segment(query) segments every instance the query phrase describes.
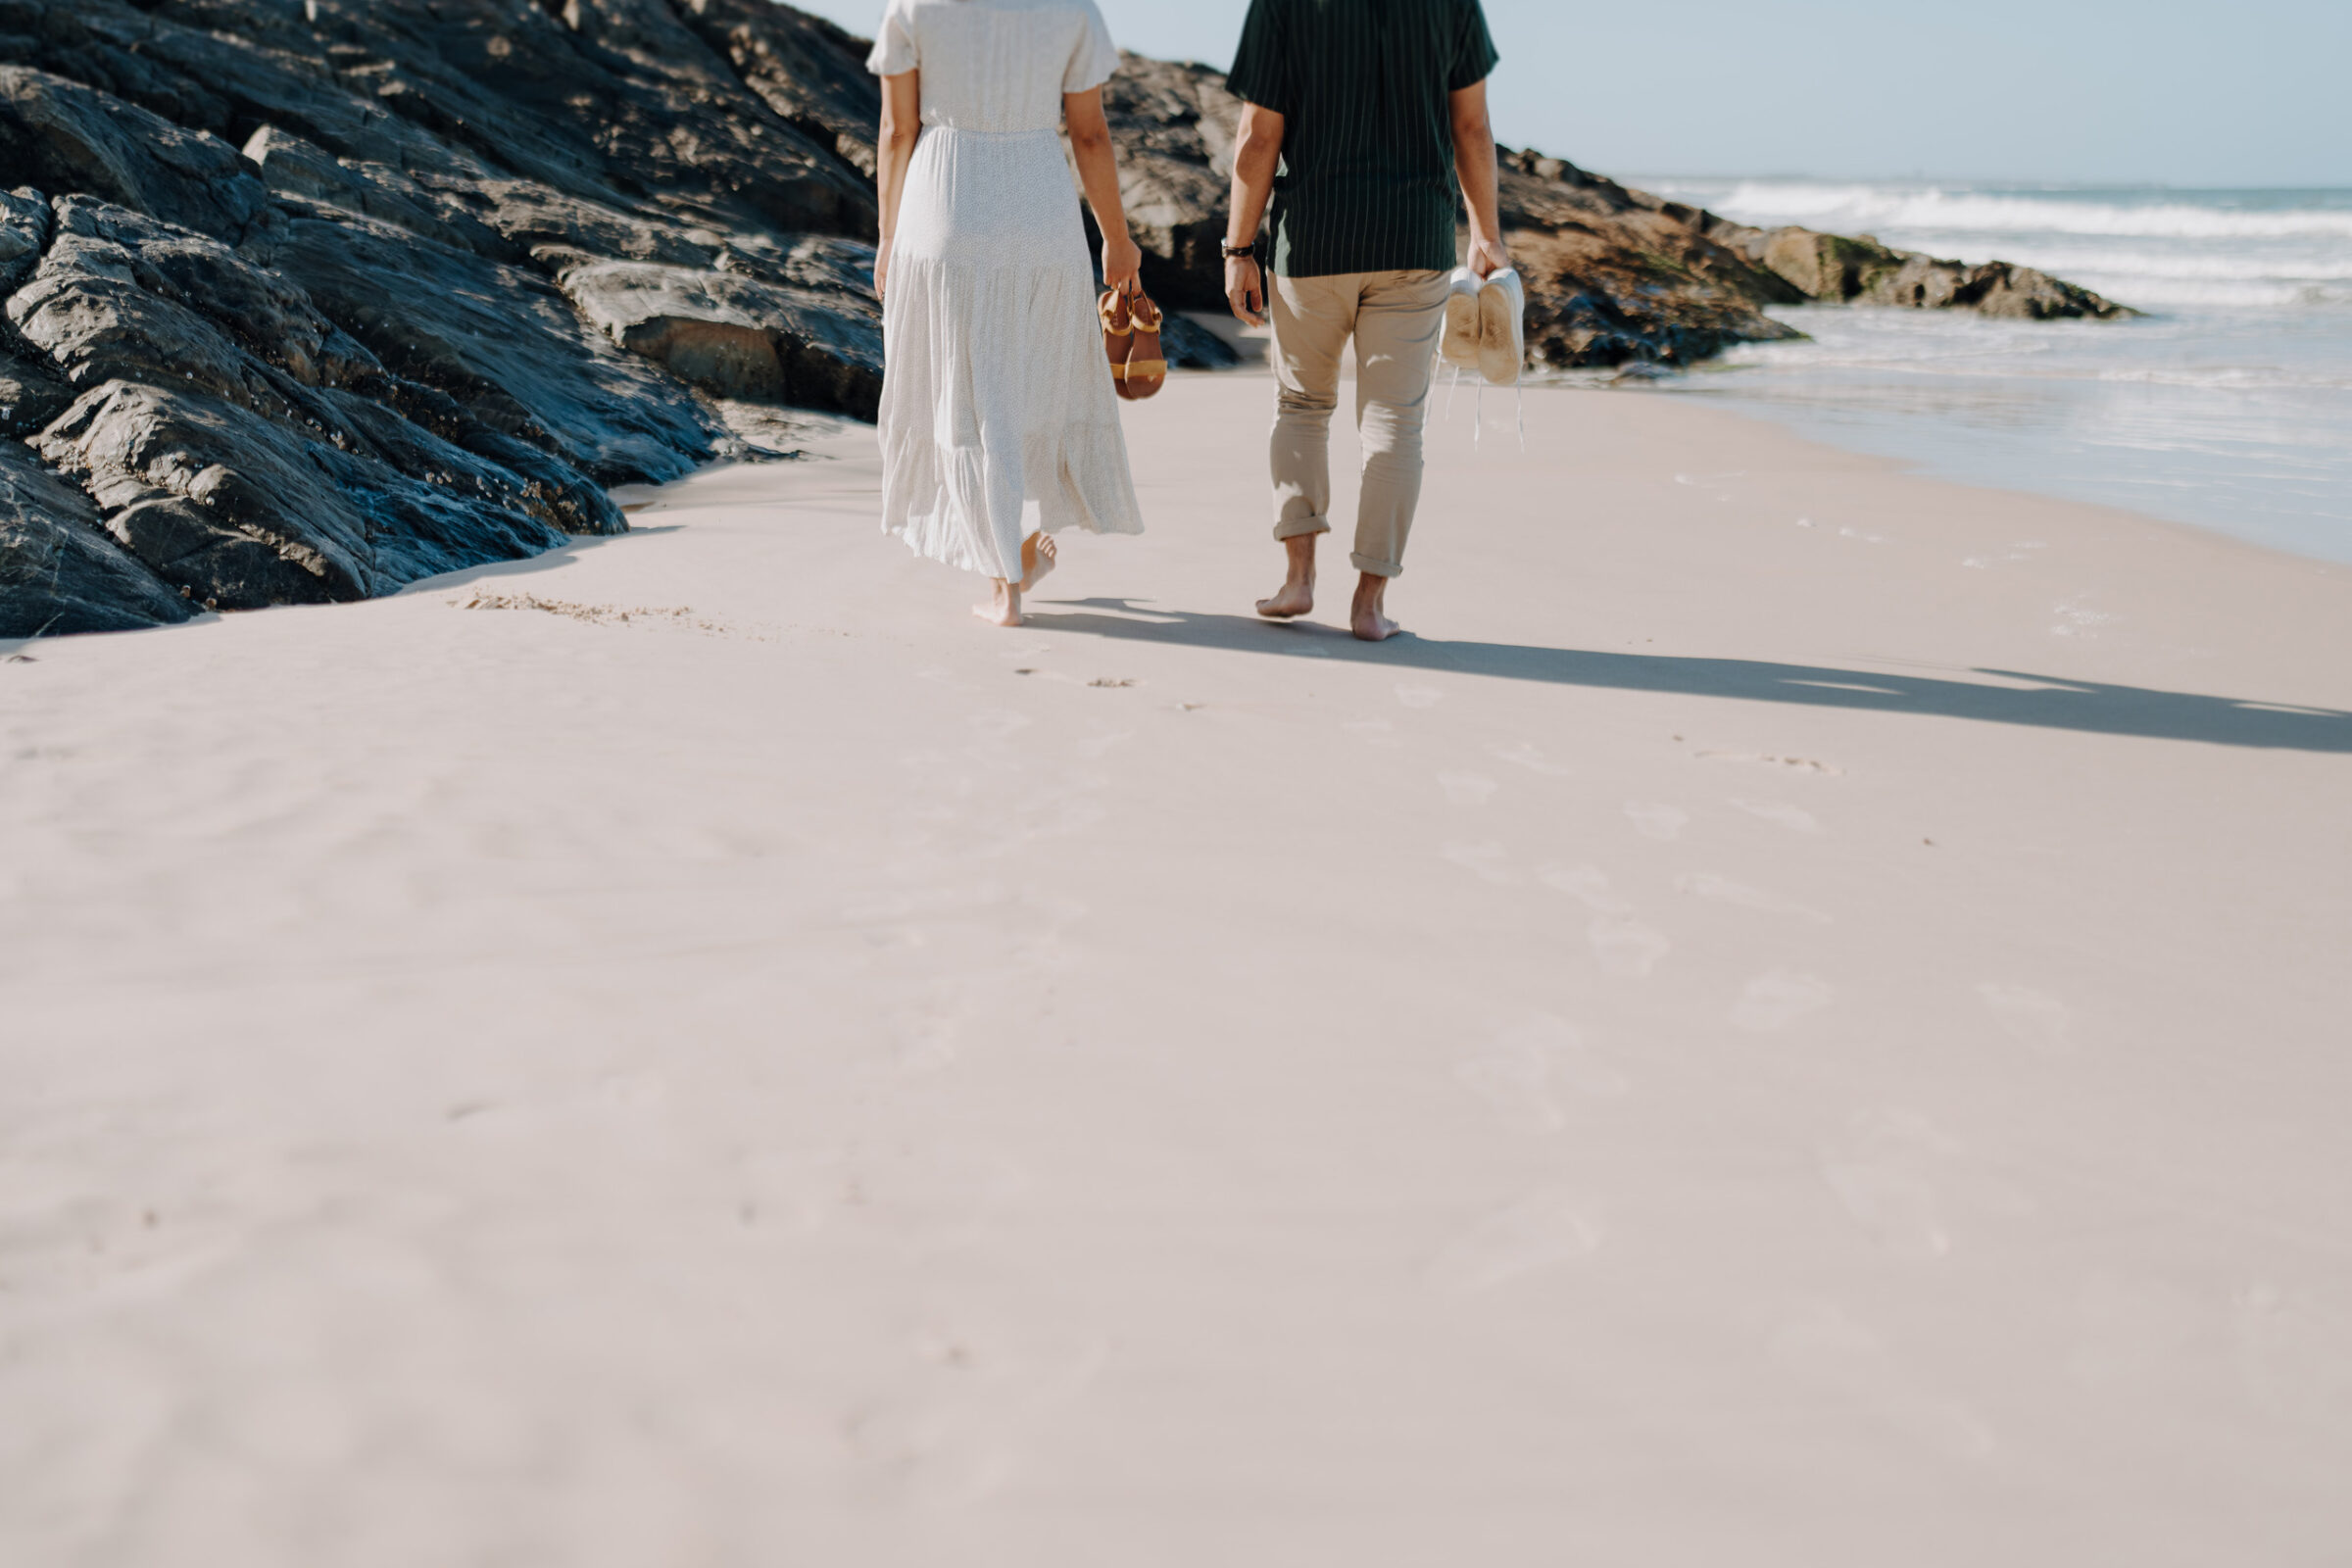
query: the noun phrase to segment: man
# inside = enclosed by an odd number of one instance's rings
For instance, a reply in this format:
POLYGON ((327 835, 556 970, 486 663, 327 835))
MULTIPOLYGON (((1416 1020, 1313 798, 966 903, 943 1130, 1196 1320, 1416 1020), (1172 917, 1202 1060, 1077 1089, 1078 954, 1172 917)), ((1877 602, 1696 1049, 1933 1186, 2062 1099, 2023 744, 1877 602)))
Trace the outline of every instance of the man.
POLYGON ((1456 207, 1466 200, 1472 229, 1468 265, 1482 278, 1509 265, 1497 212, 1497 166, 1484 84, 1498 59, 1478 0, 1252 0, 1228 88, 1245 102, 1236 150, 1226 259, 1227 295, 1238 318, 1257 326, 1271 314, 1280 395, 1271 455, 1278 514, 1274 532, 1290 557, 1283 589, 1256 607, 1268 618, 1293 618, 1313 609, 1317 538, 1330 530, 1329 425, 1337 406, 1343 351, 1352 336, 1358 365, 1357 418, 1365 453, 1353 564, 1360 573, 1349 619, 1355 637, 1380 642, 1400 629, 1386 613, 1385 587, 1397 574, 1421 491, 1423 426, 1456 248, 1456 207), (1253 247, 1271 196, 1275 195, 1271 280, 1263 274, 1253 247))

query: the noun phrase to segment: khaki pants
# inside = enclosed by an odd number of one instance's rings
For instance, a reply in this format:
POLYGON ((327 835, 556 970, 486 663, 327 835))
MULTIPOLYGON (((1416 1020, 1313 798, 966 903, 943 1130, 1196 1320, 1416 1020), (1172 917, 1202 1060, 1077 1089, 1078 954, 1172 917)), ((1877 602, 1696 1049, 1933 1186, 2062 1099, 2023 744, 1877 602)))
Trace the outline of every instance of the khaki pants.
POLYGON ((1424 425, 1447 290, 1446 272, 1413 270, 1269 280, 1280 395, 1270 453, 1278 514, 1276 540, 1328 532, 1330 508, 1329 432, 1339 394, 1343 350, 1352 335, 1357 358, 1357 422, 1363 449, 1360 506, 1352 561, 1358 571, 1389 577, 1398 576, 1422 485, 1424 425))

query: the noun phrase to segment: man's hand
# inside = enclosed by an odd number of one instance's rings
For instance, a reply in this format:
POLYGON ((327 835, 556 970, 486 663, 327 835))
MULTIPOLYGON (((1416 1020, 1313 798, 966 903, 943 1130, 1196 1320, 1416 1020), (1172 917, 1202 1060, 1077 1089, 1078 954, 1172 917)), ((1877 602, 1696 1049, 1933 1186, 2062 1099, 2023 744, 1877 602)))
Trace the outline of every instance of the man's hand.
POLYGON ((1262 270, 1253 256, 1227 257, 1225 267, 1226 294, 1235 316, 1248 326, 1265 327, 1265 290, 1262 270))
POLYGON ((1505 243, 1499 240, 1474 239, 1469 247, 1467 266, 1481 280, 1491 276, 1495 272, 1512 267, 1505 243))

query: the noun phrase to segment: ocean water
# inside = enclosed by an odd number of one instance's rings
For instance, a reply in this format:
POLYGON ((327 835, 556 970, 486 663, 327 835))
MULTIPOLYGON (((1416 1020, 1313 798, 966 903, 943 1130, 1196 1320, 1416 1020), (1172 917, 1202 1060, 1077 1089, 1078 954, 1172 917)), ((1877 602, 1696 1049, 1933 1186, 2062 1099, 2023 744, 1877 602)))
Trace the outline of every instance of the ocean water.
POLYGON ((1773 311, 1812 341, 1741 347, 1715 364, 1655 385, 1780 418, 1822 440, 1907 460, 1947 477, 2121 506, 2319 558, 2352 562, 2352 190, 2210 190, 1668 178, 1634 183, 1745 222, 1873 234, 1889 245, 1970 262, 1999 259, 2038 268, 2149 313, 2139 320, 2036 324, 1984 320, 1966 314, 1813 307, 1773 311))

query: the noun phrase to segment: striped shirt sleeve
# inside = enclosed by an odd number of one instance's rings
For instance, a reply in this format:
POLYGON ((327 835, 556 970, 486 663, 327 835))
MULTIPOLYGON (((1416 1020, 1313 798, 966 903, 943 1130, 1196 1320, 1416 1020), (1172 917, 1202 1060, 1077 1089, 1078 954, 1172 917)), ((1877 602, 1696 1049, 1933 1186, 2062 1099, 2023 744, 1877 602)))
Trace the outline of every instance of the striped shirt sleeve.
POLYGON ((1458 91, 1476 84, 1491 75, 1499 60, 1480 0, 1461 0, 1461 21, 1448 86, 1448 91, 1458 91))
POLYGON ((1296 84, 1281 13, 1285 0, 1252 0, 1226 88, 1238 98, 1288 117, 1296 111, 1296 84))

